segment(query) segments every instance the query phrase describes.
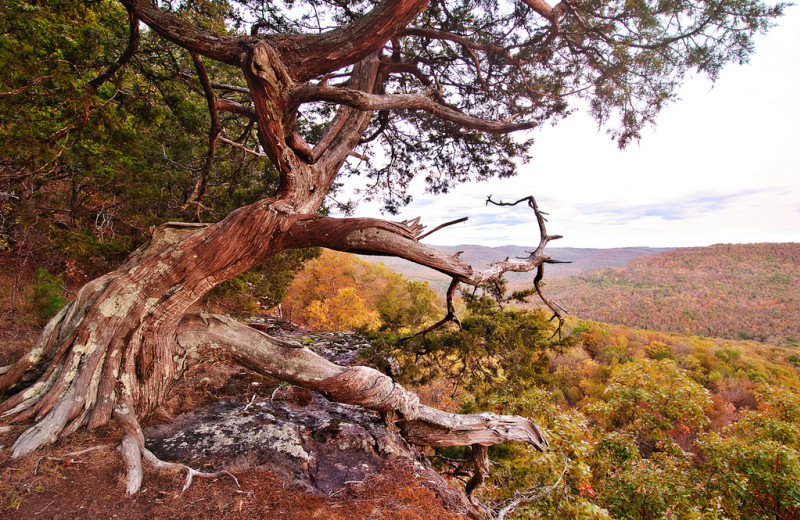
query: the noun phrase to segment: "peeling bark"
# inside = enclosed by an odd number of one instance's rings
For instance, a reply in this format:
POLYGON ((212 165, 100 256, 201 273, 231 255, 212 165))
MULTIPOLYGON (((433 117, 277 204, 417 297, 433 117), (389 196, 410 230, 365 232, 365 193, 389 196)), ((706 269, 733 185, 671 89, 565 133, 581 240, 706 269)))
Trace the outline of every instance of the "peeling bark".
POLYGON ((196 316, 185 316, 178 329, 178 343, 189 352, 196 352, 201 356, 227 360, 247 367, 257 372, 319 392, 338 402, 358 405, 380 412, 396 412, 406 439, 417 445, 438 446, 493 445, 508 441, 525 442, 542 451, 549 446, 542 432, 527 418, 509 415, 501 416, 487 412, 465 415, 447 413, 419 403, 418 397, 395 382, 388 376, 374 369, 362 366, 342 367, 330 362, 307 348, 278 341, 256 330, 224 316, 196 316))
MULTIPOLYGON (((208 33, 148 0, 121 0, 131 14, 131 35, 128 49, 119 60, 121 67, 136 48, 138 19, 162 36, 193 53, 212 119, 205 173, 212 168, 217 140, 223 140, 217 109, 245 115, 257 121, 260 146, 281 176, 276 196, 233 211, 224 220, 211 225, 167 223, 155 229, 150 242, 132 254, 122 267, 85 285, 74 300, 49 322, 31 350, 13 366, 0 369, 0 391, 16 392, 0 405, 0 415, 13 421, 36 421, 14 443, 12 456, 19 457, 80 428, 94 428, 115 419, 125 431, 121 449, 129 473, 128 492, 136 492, 141 484, 141 461, 156 459, 145 449, 139 422, 164 401, 174 382, 194 363, 223 359, 324 394, 329 398, 375 410, 396 421, 408 440, 421 445, 442 446, 473 445, 476 453, 484 453, 480 447, 508 441, 526 442, 543 451, 548 445, 543 433, 525 417, 489 414, 453 415, 420 404, 418 397, 376 370, 365 367, 340 367, 306 349, 280 342, 226 317, 187 314, 193 304, 215 287, 285 249, 318 246, 346 251, 399 256, 446 273, 456 281, 480 286, 508 271, 530 271, 554 260, 543 254, 544 245, 555 236, 546 235, 540 213, 535 207, 541 230, 540 245, 525 262, 503 261, 478 272, 464 262, 419 243, 419 222, 394 223, 373 219, 334 219, 315 216, 343 164, 365 134, 374 110, 417 108, 469 128, 502 133, 531 126, 477 120, 423 96, 385 96, 382 89, 389 69, 380 62, 381 49, 426 7, 427 0, 380 0, 369 13, 350 24, 315 35, 255 35, 239 38, 208 33), (199 55, 241 67, 254 109, 216 97, 199 55), (300 103, 319 99, 339 102, 338 111, 313 148, 297 135, 297 113, 300 103), (325 85, 327 74, 352 66, 345 88, 333 89, 325 85), (323 76, 315 86, 308 81, 323 76)), ((202 179, 196 197, 201 199, 202 179)))

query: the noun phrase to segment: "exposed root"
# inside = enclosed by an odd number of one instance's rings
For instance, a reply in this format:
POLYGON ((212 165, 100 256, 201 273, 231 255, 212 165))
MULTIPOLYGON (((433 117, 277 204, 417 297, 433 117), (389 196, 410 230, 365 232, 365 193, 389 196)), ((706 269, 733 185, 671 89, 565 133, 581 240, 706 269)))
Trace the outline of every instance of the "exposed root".
POLYGON ((492 414, 488 412, 464 415, 448 413, 420 404, 417 396, 396 383, 388 376, 376 370, 363 366, 343 367, 330 362, 304 347, 287 346, 252 328, 225 316, 185 316, 178 329, 178 343, 187 350, 208 351, 263 374, 321 393, 338 402, 358 405, 384 414, 391 423, 397 423, 407 441, 421 446, 473 446, 473 461, 476 469, 468 490, 470 494, 482 483, 488 470, 485 454, 487 446, 511 441, 528 443, 541 451, 547 449, 548 443, 543 433, 528 419, 520 416, 492 414))
POLYGON ((142 460, 146 461, 158 469, 177 470, 186 470, 186 479, 181 494, 187 490, 192 484, 194 477, 209 478, 214 478, 224 475, 231 477, 236 484, 238 489, 242 489, 237 477, 225 470, 214 472, 202 472, 183 464, 163 461, 157 457, 144 446, 144 436, 138 421, 133 414, 122 408, 114 411, 114 416, 123 428, 124 434, 118 449, 120 450, 126 465, 126 491, 128 495, 132 495, 140 491, 143 478, 142 460))
POLYGON ((148 450, 143 448, 142 453, 143 459, 160 469, 171 469, 186 470, 187 473, 185 482, 181 493, 185 492, 191 485, 193 481, 193 477, 210 478, 215 478, 224 475, 226 475, 233 479, 236 484, 238 489, 242 488, 237 478, 232 474, 225 470, 214 472, 201 472, 183 464, 163 461, 159 459, 148 450))
POLYGON ((122 439, 119 448, 126 466, 126 491, 128 495, 132 495, 138 492, 141 488, 143 478, 142 461, 142 448, 138 444, 134 435, 126 433, 122 439))
POLYGON ((103 444, 105 445, 98 445, 68 453, 60 457, 47 457, 48 460, 61 461, 65 461, 69 458, 69 463, 72 464, 78 462, 72 458, 88 453, 105 449, 111 449, 115 446, 111 445, 103 444))
MULTIPOLYGON (((32 419, 38 421, 19 436, 12 448, 14 457, 22 456, 75 431, 83 426, 96 427, 109 421, 119 392, 117 384, 134 393, 153 378, 156 387, 169 379, 161 372, 140 369, 142 338, 147 332, 149 345, 159 356, 168 358, 169 362, 143 360, 167 371, 184 369, 186 361, 170 349, 175 343, 164 339, 154 325, 146 329, 145 318, 155 307, 155 299, 137 301, 136 285, 145 286, 144 274, 149 270, 140 268, 141 262, 152 259, 159 252, 198 231, 202 227, 168 224, 158 227, 149 242, 134 252, 120 269, 87 283, 77 294, 75 299, 63 308, 46 326, 29 352, 9 368, 5 366, 0 374, 0 391, 15 390, 15 394, 0 403, 0 417, 20 422, 32 419), (137 312, 141 314, 140 320, 124 321, 137 312)), ((154 402, 162 396, 148 388, 143 394, 154 402)), ((149 403, 136 402, 141 412, 149 403)))

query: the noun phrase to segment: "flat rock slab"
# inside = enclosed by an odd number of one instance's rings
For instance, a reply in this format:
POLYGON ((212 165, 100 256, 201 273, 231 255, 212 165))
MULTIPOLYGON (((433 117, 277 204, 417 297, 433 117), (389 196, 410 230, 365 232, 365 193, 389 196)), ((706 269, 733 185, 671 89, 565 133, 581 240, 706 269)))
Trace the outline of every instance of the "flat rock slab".
POLYGON ((378 470, 389 459, 400 457, 413 461, 422 469, 418 453, 398 435, 387 430, 378 416, 359 407, 330 402, 321 395, 294 387, 284 387, 275 397, 245 406, 242 402, 220 401, 204 410, 179 416, 173 422, 144 429, 148 448, 162 460, 177 461, 200 469, 231 470, 245 466, 262 466, 305 486, 310 492, 327 494, 349 483, 361 481, 378 470))

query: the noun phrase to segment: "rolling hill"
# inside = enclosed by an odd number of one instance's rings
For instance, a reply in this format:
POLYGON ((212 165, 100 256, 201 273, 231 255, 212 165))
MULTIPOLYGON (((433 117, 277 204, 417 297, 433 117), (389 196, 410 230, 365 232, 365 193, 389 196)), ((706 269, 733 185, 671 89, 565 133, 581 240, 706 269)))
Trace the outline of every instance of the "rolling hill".
POLYGON ((741 245, 720 244, 706 247, 681 248, 635 259, 620 267, 604 267, 567 278, 550 278, 547 288, 548 295, 566 307, 571 313, 582 318, 663 331, 688 332, 699 335, 735 339, 751 339, 778 344, 791 344, 800 341, 800 243, 763 243, 741 245))
MULTIPOLYGON (((732 339, 751 339, 778 344, 790 344, 800 342, 800 243, 762 243, 758 244, 719 244, 706 247, 663 249, 640 247, 605 249, 548 248, 551 257, 573 263, 546 266, 546 293, 580 318, 669 332, 688 332, 699 335, 732 339)), ((523 256, 526 248, 522 246, 488 247, 473 245, 436 248, 452 253, 463 251, 461 258, 480 268, 495 260, 523 256)), ((444 275, 399 259, 366 257, 374 261, 382 261, 387 267, 404 275, 407 279, 426 281, 439 293, 443 293, 449 281, 444 275)), ((509 273, 509 288, 528 287, 534 273, 509 273)))

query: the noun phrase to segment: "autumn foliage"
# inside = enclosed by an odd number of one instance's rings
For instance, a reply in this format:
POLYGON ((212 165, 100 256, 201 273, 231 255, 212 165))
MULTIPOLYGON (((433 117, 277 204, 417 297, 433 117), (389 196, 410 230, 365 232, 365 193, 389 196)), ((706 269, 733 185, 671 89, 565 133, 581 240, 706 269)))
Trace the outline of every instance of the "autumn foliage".
POLYGON ((306 263, 304 268, 291 283, 281 306, 285 317, 290 320, 314 329, 337 331, 356 329, 370 331, 381 329, 405 333, 415 332, 434 322, 442 312, 437 304, 437 296, 425 283, 409 281, 381 264, 370 263, 353 255, 326 250, 319 257, 306 263))
POLYGON ((597 269, 578 276, 550 280, 549 292, 576 315, 595 320, 663 331, 688 332, 699 335, 732 339, 751 339, 780 344, 797 344, 800 340, 800 322, 797 318, 797 310, 800 306, 800 244, 794 243, 766 244, 722 244, 698 248, 682 248, 637 259, 622 267, 597 269))

